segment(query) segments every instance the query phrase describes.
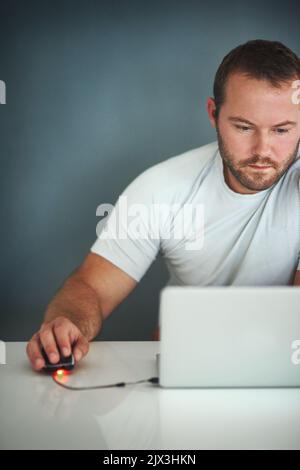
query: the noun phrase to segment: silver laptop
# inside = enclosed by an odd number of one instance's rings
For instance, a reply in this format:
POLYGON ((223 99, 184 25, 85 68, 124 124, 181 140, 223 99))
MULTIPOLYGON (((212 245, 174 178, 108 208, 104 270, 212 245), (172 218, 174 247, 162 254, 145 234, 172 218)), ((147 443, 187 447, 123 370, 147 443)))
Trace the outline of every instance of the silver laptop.
POLYGON ((158 358, 158 373, 160 386, 165 387, 300 387, 300 287, 173 287, 169 286, 162 289, 160 294, 159 313, 160 337, 160 354, 158 358))

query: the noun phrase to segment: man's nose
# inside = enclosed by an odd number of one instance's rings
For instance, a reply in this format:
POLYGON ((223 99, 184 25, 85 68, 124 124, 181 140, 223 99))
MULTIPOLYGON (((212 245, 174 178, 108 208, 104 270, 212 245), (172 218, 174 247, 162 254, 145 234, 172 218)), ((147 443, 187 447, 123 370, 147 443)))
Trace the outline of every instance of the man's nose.
POLYGON ((271 154, 271 147, 270 136, 266 134, 259 134, 256 138, 256 140, 254 146, 254 154, 261 157, 262 158, 270 158, 271 154))

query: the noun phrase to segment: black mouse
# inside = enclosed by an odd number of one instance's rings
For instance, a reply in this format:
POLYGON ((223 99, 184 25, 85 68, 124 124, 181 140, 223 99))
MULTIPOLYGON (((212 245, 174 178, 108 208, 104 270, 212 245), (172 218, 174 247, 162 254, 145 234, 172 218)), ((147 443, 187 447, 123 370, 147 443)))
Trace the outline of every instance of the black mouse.
POLYGON ((45 365, 42 369, 46 372, 54 372, 60 369, 68 370, 72 370, 75 366, 75 362, 73 354, 69 355, 70 356, 65 357, 62 355, 60 355, 58 363, 54 363, 54 364, 50 362, 46 353, 44 349, 42 348, 41 352, 43 357, 45 361, 45 365))

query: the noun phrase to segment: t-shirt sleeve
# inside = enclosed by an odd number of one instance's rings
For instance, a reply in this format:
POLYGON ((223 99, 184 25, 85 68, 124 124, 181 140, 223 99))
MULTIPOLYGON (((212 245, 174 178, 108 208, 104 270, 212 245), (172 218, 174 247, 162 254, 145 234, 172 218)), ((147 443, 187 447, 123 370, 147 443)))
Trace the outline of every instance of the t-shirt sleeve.
POLYGON ((134 179, 119 196, 115 205, 108 216, 98 224, 97 229, 98 237, 90 249, 90 251, 104 257, 139 282, 155 259, 160 249, 160 236, 159 217, 155 216, 155 176, 151 171, 146 170, 134 179))

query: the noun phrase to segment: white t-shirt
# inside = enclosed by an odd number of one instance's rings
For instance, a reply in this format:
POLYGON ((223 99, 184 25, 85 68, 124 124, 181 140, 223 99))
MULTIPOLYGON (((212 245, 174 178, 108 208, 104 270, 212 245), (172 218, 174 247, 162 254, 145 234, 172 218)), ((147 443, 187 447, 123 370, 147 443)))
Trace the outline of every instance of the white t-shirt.
POLYGON ((240 194, 232 191, 224 180, 223 164, 216 141, 163 161, 147 169, 134 179, 120 195, 112 212, 106 219, 103 230, 92 246, 91 251, 104 257, 139 282, 159 253, 164 257, 170 276, 167 285, 194 285, 198 286, 221 285, 292 285, 296 268, 300 270, 299 254, 300 248, 300 153, 293 164, 277 183, 266 190, 253 194, 240 194), (184 221, 191 230, 182 231, 184 207, 195 208, 184 221), (136 203, 148 208, 152 216, 145 220, 145 213, 138 215, 136 203), (167 209, 153 212, 153 207, 172 207, 171 211, 167 209), (137 226, 144 237, 136 236, 137 226), (127 211, 122 205, 126 195, 127 211), (123 228, 122 236, 116 226, 123 228))

